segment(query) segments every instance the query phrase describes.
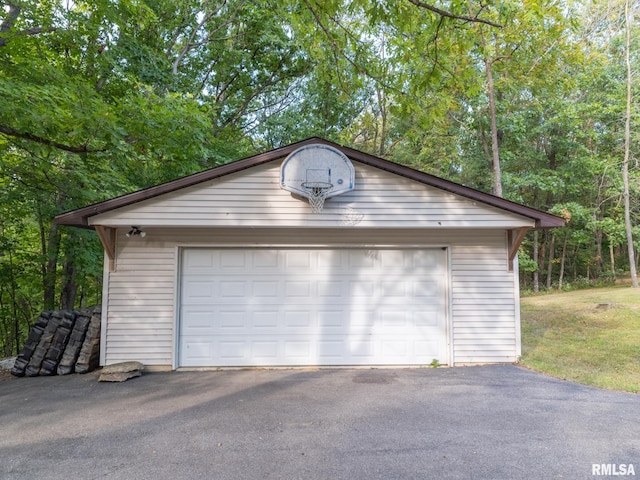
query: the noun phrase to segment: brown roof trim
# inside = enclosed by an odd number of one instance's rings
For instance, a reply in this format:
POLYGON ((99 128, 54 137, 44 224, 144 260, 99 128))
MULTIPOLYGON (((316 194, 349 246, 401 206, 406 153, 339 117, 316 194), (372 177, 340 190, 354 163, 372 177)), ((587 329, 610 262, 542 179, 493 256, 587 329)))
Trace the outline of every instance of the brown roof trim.
POLYGON ((383 159, 351 148, 342 146, 317 137, 313 137, 303 141, 183 177, 161 184, 55 216, 55 224, 92 228, 88 222, 89 217, 130 205, 168 193, 257 166, 286 156, 301 147, 309 144, 320 143, 337 148, 350 158, 361 163, 458 195, 523 216, 534 219, 536 228, 550 228, 563 226, 565 222, 562 218, 489 194, 398 164, 383 159))

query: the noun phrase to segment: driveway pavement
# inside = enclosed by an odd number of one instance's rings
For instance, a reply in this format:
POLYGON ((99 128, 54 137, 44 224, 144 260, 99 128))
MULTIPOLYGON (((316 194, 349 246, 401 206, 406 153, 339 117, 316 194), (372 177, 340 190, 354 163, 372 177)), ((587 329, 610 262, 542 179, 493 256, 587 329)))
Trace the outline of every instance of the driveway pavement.
POLYGON ((0 479, 13 479, 411 479, 573 479, 608 478, 593 475, 595 463, 602 474, 633 470, 640 479, 640 395, 600 390, 554 379, 514 366, 485 366, 448 369, 408 369, 260 370, 154 373, 122 383, 98 383, 96 374, 29 378, 0 382, 0 479))

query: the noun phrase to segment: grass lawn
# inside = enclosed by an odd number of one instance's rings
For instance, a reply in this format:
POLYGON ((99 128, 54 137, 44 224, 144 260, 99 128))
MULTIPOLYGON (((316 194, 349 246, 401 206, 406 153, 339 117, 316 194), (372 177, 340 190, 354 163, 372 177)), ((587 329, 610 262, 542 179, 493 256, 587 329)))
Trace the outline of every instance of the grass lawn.
POLYGON ((522 348, 522 363, 529 368, 557 377, 603 388, 640 393, 640 291, 625 285, 614 287, 572 291, 521 298, 522 348))

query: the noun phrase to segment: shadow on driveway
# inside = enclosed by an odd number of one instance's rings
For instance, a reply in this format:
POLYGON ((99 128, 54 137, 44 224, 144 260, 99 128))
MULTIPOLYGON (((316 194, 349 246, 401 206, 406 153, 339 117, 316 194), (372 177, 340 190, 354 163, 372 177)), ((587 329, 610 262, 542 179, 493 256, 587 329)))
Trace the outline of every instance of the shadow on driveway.
POLYGON ((154 373, 123 383, 97 383, 97 374, 29 378, 0 382, 0 479, 46 478, 51 479, 295 479, 593 479, 592 464, 631 464, 640 477, 640 396, 597 389, 550 378, 516 366, 485 366, 447 369, 387 369, 259 370, 154 373))

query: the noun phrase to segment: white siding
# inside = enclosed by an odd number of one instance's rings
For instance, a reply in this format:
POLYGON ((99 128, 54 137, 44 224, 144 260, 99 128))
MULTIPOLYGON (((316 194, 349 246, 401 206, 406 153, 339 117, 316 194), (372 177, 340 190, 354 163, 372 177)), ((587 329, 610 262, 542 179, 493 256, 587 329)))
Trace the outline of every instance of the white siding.
POLYGON ((140 361, 146 365, 171 365, 173 356, 174 307, 175 295, 175 250, 155 243, 130 241, 124 235, 125 231, 121 231, 118 237, 117 252, 117 269, 109 274, 109 284, 108 313, 106 325, 106 342, 105 363, 109 364, 132 360, 140 361))
POLYGON ((508 268, 505 230, 476 230, 471 234, 463 234, 458 230, 437 229, 433 230, 408 229, 394 230, 347 228, 331 228, 302 229, 147 229, 147 237, 125 237, 126 228, 118 231, 116 269, 107 276, 109 284, 105 363, 110 364, 127 360, 138 360, 145 364, 170 366, 174 364, 176 283, 178 262, 176 256, 177 246, 257 246, 264 245, 350 246, 382 245, 387 246, 417 245, 450 247, 450 308, 451 336, 455 363, 509 362, 517 359, 517 323, 513 274, 508 268))
POLYGON ((533 226, 532 220, 472 201, 404 178, 378 169, 354 162, 356 173, 356 186, 354 191, 328 199, 322 214, 312 214, 306 199, 295 198, 288 192, 280 188, 280 160, 267 164, 125 207, 89 218, 92 225, 121 226, 139 225, 143 226, 228 227, 232 226, 289 227, 333 227, 346 225, 359 227, 408 228, 422 227, 441 228, 494 228, 499 227, 512 228, 533 226))
POLYGON ((517 324, 513 273, 508 270, 505 237, 498 235, 494 238, 485 238, 485 245, 452 246, 451 255, 452 307, 453 329, 453 352, 456 364, 476 363, 509 362, 517 360, 517 324))

